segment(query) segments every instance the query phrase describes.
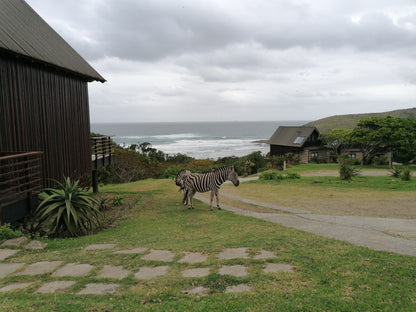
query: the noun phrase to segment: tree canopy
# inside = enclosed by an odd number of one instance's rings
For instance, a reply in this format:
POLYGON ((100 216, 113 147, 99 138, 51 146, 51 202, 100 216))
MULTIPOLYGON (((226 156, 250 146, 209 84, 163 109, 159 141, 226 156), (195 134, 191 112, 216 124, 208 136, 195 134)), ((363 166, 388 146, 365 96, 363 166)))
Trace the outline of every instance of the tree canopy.
POLYGON ((369 163, 373 157, 382 152, 391 151, 393 152, 393 160, 401 162, 408 162, 416 157, 416 119, 401 118, 393 117, 372 117, 372 118, 360 120, 351 133, 351 142, 355 145, 359 146, 363 154, 364 162, 369 163))

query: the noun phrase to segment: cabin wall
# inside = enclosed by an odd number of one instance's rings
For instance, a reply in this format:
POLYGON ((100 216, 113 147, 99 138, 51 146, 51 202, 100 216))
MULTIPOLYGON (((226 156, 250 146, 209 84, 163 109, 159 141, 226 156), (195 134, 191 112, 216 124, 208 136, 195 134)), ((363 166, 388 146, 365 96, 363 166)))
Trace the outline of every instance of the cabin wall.
POLYGON ((12 56, 0 54, 0 152, 43 151, 42 164, 43 186, 55 186, 51 179, 62 181, 64 176, 69 176, 76 180, 91 173, 90 131, 88 93, 87 81, 81 78, 56 71, 48 67, 31 62, 12 56))

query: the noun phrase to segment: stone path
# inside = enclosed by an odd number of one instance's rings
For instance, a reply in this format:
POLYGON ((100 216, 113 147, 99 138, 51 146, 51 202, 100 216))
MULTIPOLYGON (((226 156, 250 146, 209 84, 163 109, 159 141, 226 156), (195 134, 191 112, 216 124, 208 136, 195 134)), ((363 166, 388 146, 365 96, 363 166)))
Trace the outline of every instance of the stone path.
MULTIPOLYGON (((83 250, 90 251, 92 259, 95 254, 110 249, 114 255, 140 255, 140 260, 149 261, 148 265, 141 266, 133 270, 129 270, 120 265, 116 266, 109 263, 101 266, 97 269, 95 265, 88 263, 66 263, 62 260, 52 261, 41 261, 33 263, 12 263, 13 257, 28 246, 35 246, 34 251, 45 248, 46 244, 38 241, 32 241, 28 243, 27 239, 16 239, 4 242, 0 247, 0 292, 24 291, 37 281, 36 276, 47 274, 53 280, 46 282, 34 291, 34 293, 41 294, 61 292, 72 293, 79 295, 99 294, 103 295, 117 292, 121 285, 116 282, 133 276, 137 281, 144 280, 153 280, 165 275, 173 274, 171 268, 176 262, 190 266, 181 270, 179 278, 202 278, 216 272, 209 264, 203 265, 207 262, 211 255, 199 252, 186 252, 183 257, 175 261, 176 256, 175 252, 167 250, 157 250, 140 247, 131 249, 117 250, 117 244, 97 244, 86 246, 83 250), (86 283, 81 290, 74 292, 70 289, 78 289, 78 277, 91 278, 94 282, 86 283), (20 282, 3 283, 3 280, 10 276, 25 278, 20 282), (110 279, 114 282, 96 282, 96 279, 110 279), (163 262, 167 264, 154 266, 155 262, 163 262), (27 281, 31 276, 35 277, 32 282, 27 281), (19 249, 10 249, 4 247, 13 247, 19 249), (195 263, 199 267, 192 267, 195 263)), ((217 253, 215 257, 219 262, 218 274, 239 277, 249 277, 251 268, 250 261, 254 261, 252 265, 258 265, 258 260, 263 259, 263 273, 268 274, 280 272, 294 273, 295 269, 289 264, 275 262, 277 257, 273 252, 261 249, 254 255, 249 253, 247 247, 227 248, 217 253), (226 265, 225 261, 244 258, 246 265, 238 264, 226 265)), ((236 292, 243 292, 252 290, 252 286, 246 283, 233 285, 226 288, 225 293, 236 292)), ((193 289, 182 290, 186 294, 205 295, 209 293, 209 289, 197 284, 193 289)))
MULTIPOLYGON (((265 203, 223 193, 221 196, 228 197, 239 200, 243 202, 284 212, 286 213, 262 213, 245 210, 229 205, 221 204, 221 208, 238 214, 257 218, 319 235, 321 236, 349 242, 361 246, 367 247, 372 249, 392 252, 407 255, 416 256, 416 220, 410 219, 377 218, 367 217, 337 216, 320 215, 297 209, 265 203)), ((209 205, 209 199, 197 194, 195 198, 209 205)))

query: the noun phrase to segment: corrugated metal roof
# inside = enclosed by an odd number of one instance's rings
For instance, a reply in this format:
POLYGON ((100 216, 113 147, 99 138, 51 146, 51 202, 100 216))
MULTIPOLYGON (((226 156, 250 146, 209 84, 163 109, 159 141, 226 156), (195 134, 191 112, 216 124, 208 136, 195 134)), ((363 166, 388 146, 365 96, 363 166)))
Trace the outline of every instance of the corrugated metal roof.
POLYGON ((95 80, 105 82, 105 79, 97 72, 55 31, 23 0, 0 0, 0 48, 51 65, 84 76, 90 81, 95 80))
POLYGON ((272 145, 277 145, 295 147, 302 147, 304 144, 312 134, 315 130, 319 134, 318 130, 314 127, 306 127, 284 126, 280 126, 269 139, 268 143, 272 145))

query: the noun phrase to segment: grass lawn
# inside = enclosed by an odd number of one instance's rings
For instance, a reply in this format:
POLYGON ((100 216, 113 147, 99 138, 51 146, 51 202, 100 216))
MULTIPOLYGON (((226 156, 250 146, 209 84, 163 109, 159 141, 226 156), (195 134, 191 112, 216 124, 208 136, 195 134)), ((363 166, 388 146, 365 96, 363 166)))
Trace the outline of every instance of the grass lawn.
MULTIPOLYGON (((66 292, 54 294, 33 294, 42 283, 57 280, 49 274, 37 276, 9 276, 0 280, 0 287, 13 282, 35 282, 28 288, 0 294, 0 311, 324 311, 416 311, 416 262, 414 257, 370 250, 365 248, 299 231, 264 221, 238 215, 225 211, 209 211, 208 205, 195 201, 196 210, 188 210, 181 203, 181 195, 171 180, 148 180, 122 185, 111 185, 101 188, 101 192, 121 195, 129 199, 139 196, 140 201, 120 216, 113 226, 97 234, 73 239, 47 239, 48 245, 44 251, 23 251, 7 259, 7 263, 16 262, 32 263, 38 261, 62 260, 66 262, 91 263, 95 269, 86 277, 67 278, 78 282, 66 292), (176 255, 167 276, 147 281, 136 280, 132 275, 120 281, 108 279, 104 282, 120 284, 118 291, 110 295, 73 295, 76 291, 83 288, 87 283, 103 281, 94 277, 104 264, 122 265, 126 269, 137 272, 140 267, 149 264, 136 255, 116 255, 109 251, 85 251, 84 247, 93 243, 116 243, 118 249, 142 247, 172 250, 176 255), (203 278, 182 278, 179 273, 190 266, 177 261, 187 252, 196 251, 209 255, 203 264, 195 264, 190 267, 211 267, 211 275, 203 278), (266 260, 243 259, 219 260, 215 254, 229 247, 248 247, 251 255, 263 249, 275 252, 278 257, 266 260), (218 275, 218 267, 226 264, 241 264, 249 267, 249 274, 243 278, 218 275), (262 273, 262 267, 270 262, 291 264, 295 269, 294 273, 262 273), (242 283, 250 284, 252 291, 229 294, 223 292, 226 286, 242 283), (203 286, 211 290, 207 296, 188 295, 182 292, 196 286, 203 286)), ((345 189, 311 181, 312 187, 342 195, 345 189)), ((239 187, 270 187, 270 184, 255 183, 251 184, 244 183, 239 187)), ((278 188, 290 189, 291 184, 277 184, 278 188)), ((302 189, 301 181, 294 187, 302 189)), ((163 263, 151 263, 158 266, 163 263)))

